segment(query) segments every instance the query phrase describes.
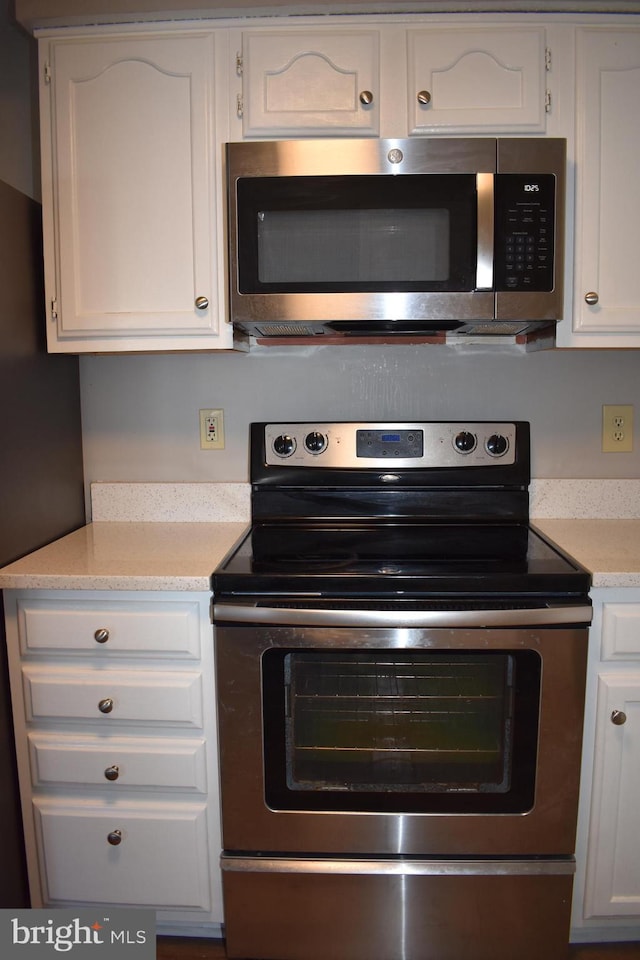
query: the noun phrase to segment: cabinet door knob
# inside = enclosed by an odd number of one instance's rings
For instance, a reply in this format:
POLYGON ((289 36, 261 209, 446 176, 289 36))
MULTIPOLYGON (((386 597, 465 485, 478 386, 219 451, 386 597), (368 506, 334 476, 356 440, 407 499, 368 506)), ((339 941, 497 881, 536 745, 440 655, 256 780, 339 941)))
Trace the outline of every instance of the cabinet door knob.
POLYGON ((107 837, 108 843, 114 846, 119 845, 122 841, 122 832, 119 830, 114 830, 109 833, 107 837))
POLYGON ((106 714, 110 713, 113 709, 114 705, 114 700, 111 698, 106 698, 99 701, 98 706, 101 713, 106 714))
POLYGON ((103 627, 104 628, 98 628, 94 633, 94 638, 97 643, 104 643, 108 641, 110 635, 108 629, 103 627))
POLYGON ((203 296, 198 296, 195 301, 195 305, 198 310, 206 310, 209 305, 209 301, 207 297, 203 296))
POLYGON ((611 714, 611 722, 615 725, 623 725, 626 723, 627 717, 626 713, 622 711, 614 709, 611 714))
POLYGON ((119 775, 119 768, 117 765, 113 765, 106 768, 104 772, 105 778, 109 781, 114 781, 118 779, 119 775))
POLYGON ((599 301, 599 296, 597 292, 591 291, 585 294, 585 302, 590 305, 596 305, 599 301))
POLYGON ((359 95, 359 99, 361 104, 367 106, 365 105, 370 105, 373 101, 373 93, 368 90, 363 90, 359 95))
POLYGON ((431 101, 432 98, 430 92, 425 90, 423 90, 418 92, 417 97, 418 102, 423 105, 428 105, 431 101))

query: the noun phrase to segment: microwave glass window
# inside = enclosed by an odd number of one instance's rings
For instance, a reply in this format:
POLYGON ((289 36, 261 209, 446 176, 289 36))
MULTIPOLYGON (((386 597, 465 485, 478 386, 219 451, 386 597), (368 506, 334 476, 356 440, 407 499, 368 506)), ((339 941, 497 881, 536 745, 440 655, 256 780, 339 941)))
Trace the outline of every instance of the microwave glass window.
POLYGON ((402 282, 413 283, 446 281, 450 274, 450 215, 446 208, 414 210, 367 209, 347 210, 259 211, 257 220, 259 282, 263 284, 287 282, 313 284, 324 281, 342 283, 402 282))
POLYGON ((425 176, 412 175, 242 178, 237 181, 238 289, 241 294, 256 293, 407 292, 471 291, 475 288, 477 256, 477 192, 475 175, 435 175, 425 176))

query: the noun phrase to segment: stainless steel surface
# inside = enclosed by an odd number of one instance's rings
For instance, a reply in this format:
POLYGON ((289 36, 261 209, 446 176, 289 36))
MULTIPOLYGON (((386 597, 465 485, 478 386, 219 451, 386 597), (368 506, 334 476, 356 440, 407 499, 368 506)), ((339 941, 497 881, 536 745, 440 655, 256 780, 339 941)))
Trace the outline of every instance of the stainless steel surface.
POLYGON ((547 861, 531 859, 490 860, 486 859, 431 859, 427 857, 421 859, 383 860, 368 858, 343 858, 339 859, 307 857, 303 858, 234 856, 223 854, 221 864, 224 871, 244 873, 344 874, 352 875, 421 876, 512 876, 572 876, 575 872, 575 860, 569 859, 547 861))
POLYGON ((362 105, 370 105, 373 101, 374 97, 372 92, 367 90, 363 90, 359 96, 359 100, 362 105))
POLYGON ((477 214, 477 247, 476 286, 477 290, 492 290, 494 285, 494 175, 485 173, 478 173, 476 177, 478 205, 477 214))
POLYGON ((423 105, 428 105, 431 101, 432 97, 429 91, 423 90, 418 92, 417 97, 418 102, 423 105))
POLYGON ((110 636, 108 628, 100 628, 95 631, 94 636, 95 641, 101 644, 107 642, 110 636))
POLYGON ((207 297, 203 296, 198 296, 195 301, 195 305, 198 310, 206 310, 209 305, 209 301, 207 297))
POLYGON ((227 957, 265 960, 393 960, 566 960, 568 937, 568 906, 571 900, 572 880, 571 875, 492 874, 463 875, 421 875, 408 872, 371 874, 323 872, 303 869, 294 873, 261 873, 259 861, 254 872, 233 872, 225 858, 223 865, 226 916, 233 919, 225 925, 227 957), (248 903, 251 907, 251 922, 243 922, 248 903))
POLYGON ((265 429, 266 463, 290 468, 306 465, 343 468, 366 467, 388 470, 395 468, 445 467, 450 466, 465 468, 479 466, 512 464, 515 459, 515 446, 516 428, 513 422, 499 421, 468 425, 463 422, 449 422, 399 421, 391 424, 382 421, 360 422, 356 421, 339 423, 321 421, 311 426, 294 422, 270 423, 265 429), (423 454, 419 457, 404 458, 364 457, 357 455, 357 431, 391 431, 414 431, 422 437, 423 454), (317 453, 308 449, 304 440, 311 429, 326 438, 326 445, 317 453), (508 444, 503 454, 496 455, 491 453, 488 447, 489 440, 496 435, 504 437, 508 444), (290 454, 284 456, 278 453, 276 442, 283 435, 293 440, 294 447, 290 454), (476 440, 471 450, 463 450, 455 444, 459 434, 466 431, 476 440))
POLYGON ((596 305, 599 301, 599 296, 597 292, 590 291, 586 294, 584 299, 587 304, 592 305, 596 305))
MULTIPOLYGON (((336 335, 329 324, 338 321, 361 324, 362 336, 394 336, 394 327, 376 331, 374 324, 425 321, 424 336, 438 332, 438 322, 462 322, 455 334, 512 335, 552 323, 562 318, 564 255, 565 141, 552 138, 466 138, 364 139, 272 141, 227 144, 228 198, 229 203, 228 238, 230 290, 230 321, 258 337, 317 336, 336 335), (235 204, 237 180, 244 177, 273 177, 339 175, 459 173, 487 175, 497 173, 553 173, 556 178, 556 211, 553 290, 540 292, 488 291, 489 259, 493 270, 493 256, 489 249, 489 227, 481 215, 481 254, 478 265, 478 289, 470 292, 427 292, 261 293, 241 294, 238 289, 238 233, 235 204)), ((486 196, 480 206, 488 206, 486 196)))
MULTIPOLYGON (((305 607, 299 610, 290 606, 271 607, 246 600, 236 603, 214 603, 214 617, 216 621, 252 624, 262 624, 266 627, 278 625, 290 625, 348 627, 404 627, 425 628, 429 627, 450 628, 475 627, 528 627, 559 624, 590 623, 593 609, 589 606, 553 606, 519 609, 417 610, 413 609, 403 610, 400 602, 391 609, 336 609, 305 607)), ((337 638, 333 635, 328 642, 337 647, 337 638)), ((625 720, 613 720, 615 724, 625 720)))
POLYGON ((292 855, 311 851, 339 856, 436 856, 571 855, 574 848, 586 662, 587 629, 574 627, 466 628, 440 629, 360 627, 356 628, 220 624, 216 627, 223 834, 224 849, 278 851, 292 855), (534 650, 542 661, 536 802, 527 813, 514 815, 402 814, 274 810, 266 806, 263 787, 262 656, 271 649, 322 650, 337 649, 412 651, 534 650))
POLYGON ((611 716, 611 722, 615 725, 620 726, 625 724, 627 720, 627 714, 623 711, 617 710, 613 710, 611 716))

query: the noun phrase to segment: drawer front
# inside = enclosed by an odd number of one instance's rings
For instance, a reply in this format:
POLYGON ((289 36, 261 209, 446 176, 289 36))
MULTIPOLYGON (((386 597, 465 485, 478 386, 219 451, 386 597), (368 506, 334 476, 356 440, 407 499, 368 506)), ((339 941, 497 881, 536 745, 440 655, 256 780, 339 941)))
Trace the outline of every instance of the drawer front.
POLYGON ((142 670, 67 670, 39 664, 26 664, 22 669, 26 717, 28 721, 57 720, 97 720, 108 728, 121 722, 175 724, 201 728, 203 723, 201 674, 196 671, 173 672, 142 670))
POLYGON ((32 783, 36 788, 65 785, 105 787, 114 797, 125 788, 157 789, 190 791, 203 794, 207 793, 205 739, 145 738, 83 735, 79 736, 30 732, 28 738, 32 783))
POLYGON ((209 910, 211 905, 205 803, 142 803, 91 805, 84 801, 78 803, 35 799, 34 812, 40 847, 45 901, 49 902, 110 903, 185 909, 209 910))
POLYGON ((640 660, 640 604, 634 603, 605 603, 603 607, 602 660, 640 660))
POLYGON ((18 618, 22 653, 66 652, 73 653, 91 652, 104 656, 112 653, 120 655, 151 654, 156 656, 200 658, 199 606, 195 601, 111 601, 103 605, 91 600, 41 600, 25 598, 20 600, 18 606, 18 618))

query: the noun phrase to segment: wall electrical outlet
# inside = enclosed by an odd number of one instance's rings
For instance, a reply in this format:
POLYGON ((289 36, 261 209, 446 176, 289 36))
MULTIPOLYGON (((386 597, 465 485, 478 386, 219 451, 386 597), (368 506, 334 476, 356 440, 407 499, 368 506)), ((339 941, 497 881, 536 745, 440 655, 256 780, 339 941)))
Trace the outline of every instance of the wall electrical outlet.
POLYGON ((200 421, 200 446, 202 450, 224 449, 224 436, 223 413, 223 409, 200 409, 199 413, 200 421))
POLYGON ((602 452, 629 452, 633 450, 633 405, 603 405, 602 434, 602 452))

